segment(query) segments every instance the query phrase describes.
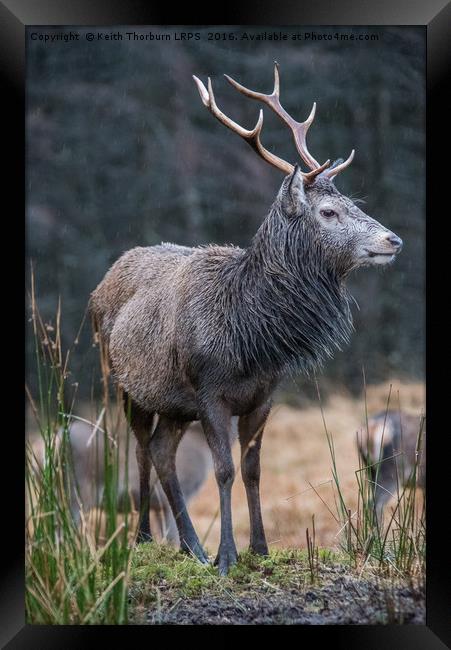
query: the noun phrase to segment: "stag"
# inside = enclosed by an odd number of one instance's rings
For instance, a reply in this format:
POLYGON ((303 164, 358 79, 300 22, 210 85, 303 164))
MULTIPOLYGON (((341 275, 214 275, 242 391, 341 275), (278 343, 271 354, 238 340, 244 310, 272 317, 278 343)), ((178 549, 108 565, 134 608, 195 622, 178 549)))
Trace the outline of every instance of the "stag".
POLYGON ((142 536, 149 538, 148 503, 150 467, 153 463, 177 522, 182 549, 193 554, 202 562, 209 561, 189 517, 176 473, 175 460, 176 449, 189 423, 199 419, 211 450, 220 499, 221 535, 216 561, 221 575, 225 575, 238 558, 232 528, 231 495, 234 471, 229 434, 232 416, 237 416, 241 456, 241 469, 249 506, 251 551, 268 554, 259 497, 260 453, 263 431, 271 406, 271 394, 283 376, 292 371, 311 372, 348 339, 352 328, 350 301, 344 282, 352 270, 365 265, 388 264, 401 249, 402 242, 395 234, 370 217, 336 189, 333 179, 353 161, 354 150, 346 161, 318 163, 306 148, 306 133, 315 116, 315 104, 306 122, 298 123, 281 107, 279 96, 279 71, 276 63, 274 91, 269 95, 255 92, 226 77, 239 92, 270 107, 291 130, 299 155, 310 170, 305 172, 265 149, 260 139, 263 122, 262 110, 254 130, 245 130, 218 109, 209 78, 207 87, 194 76, 203 103, 216 119, 243 138, 260 157, 286 175, 276 199, 248 247, 220 246, 185 247, 167 243, 131 249, 118 259, 91 296, 91 309, 97 330, 110 361, 115 381, 122 387, 130 412, 131 425, 137 439, 137 457, 140 473, 142 536), (155 414, 159 415, 156 427, 152 427, 155 414))

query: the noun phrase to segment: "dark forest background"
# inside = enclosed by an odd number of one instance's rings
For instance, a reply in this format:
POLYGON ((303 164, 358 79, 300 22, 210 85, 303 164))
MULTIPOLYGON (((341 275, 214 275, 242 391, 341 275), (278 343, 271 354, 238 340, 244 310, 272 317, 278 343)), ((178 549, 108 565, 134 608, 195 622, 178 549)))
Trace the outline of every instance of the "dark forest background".
MULTIPOLYGON (((77 334, 90 293, 119 255, 131 247, 171 241, 187 245, 225 243, 246 246, 267 212, 282 181, 281 174, 259 159, 239 137, 218 123, 203 106, 191 74, 204 80, 211 75, 219 107, 247 129, 255 124, 260 106, 237 93, 221 75, 227 73, 252 89, 272 92, 274 59, 281 65, 281 103, 297 120, 304 120, 317 100, 317 116, 308 136, 309 149, 319 161, 348 156, 352 148, 357 149, 353 165, 336 179, 341 192, 365 201, 362 209, 402 237, 405 246, 395 265, 385 270, 365 269, 351 277, 350 288, 361 308, 353 310, 356 330, 351 343, 323 371, 323 385, 358 392, 362 387, 362 363, 371 384, 395 376, 408 379, 424 379, 425 147, 425 33, 423 28, 319 28, 320 34, 377 35, 379 40, 263 41, 207 41, 207 32, 269 32, 304 33, 307 28, 190 28, 202 34, 200 41, 85 41, 85 31, 109 33, 118 29, 75 29, 80 41, 44 43, 30 40, 31 31, 44 34, 70 32, 69 28, 27 29, 27 176, 26 185, 27 261, 33 261, 38 303, 45 320, 53 324, 59 295, 62 302, 63 343, 70 346, 77 334)), ((92 346, 89 320, 83 327, 71 364, 73 380, 79 382, 79 393, 86 397, 99 386, 92 376, 98 353, 92 346)), ((267 148, 293 163, 297 158, 288 129, 266 108, 262 140, 267 148)), ((32 335, 27 336, 27 381, 35 387, 32 335)), ((148 27, 121 28, 121 32, 168 34, 185 29, 148 27)), ((313 382, 301 379, 287 388, 309 394, 313 382)))

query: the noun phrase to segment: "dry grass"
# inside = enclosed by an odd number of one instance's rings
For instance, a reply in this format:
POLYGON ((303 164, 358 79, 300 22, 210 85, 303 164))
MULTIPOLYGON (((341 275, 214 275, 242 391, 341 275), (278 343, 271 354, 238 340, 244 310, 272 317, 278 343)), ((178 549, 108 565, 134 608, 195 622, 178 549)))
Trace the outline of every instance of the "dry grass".
MULTIPOLYGON (((322 501, 326 502, 336 515, 332 484, 331 460, 319 405, 314 404, 301 410, 284 405, 275 405, 266 427, 262 450, 261 499, 267 537, 270 547, 305 547, 305 530, 312 525, 312 515, 315 515, 316 543, 320 546, 333 548, 338 546, 339 525, 322 501)), ((365 421, 364 398, 356 399, 344 394, 333 395, 323 406, 326 424, 334 439, 337 464, 342 490, 350 508, 357 507, 357 487, 355 472, 359 467, 355 443, 356 433, 365 421)), ((419 414, 425 411, 425 388, 423 383, 409 383, 393 380, 367 389, 368 416, 387 408, 387 398, 392 384, 390 406, 419 414)), ((210 475, 203 487, 190 504, 190 513, 201 540, 206 536, 206 546, 215 551, 219 542, 220 522, 217 516, 218 500, 214 476, 210 475)), ((239 550, 248 546, 249 527, 246 497, 241 477, 238 472, 233 489, 233 515, 235 538, 239 550)), ((239 449, 237 444, 234 449, 235 465, 239 465, 239 449)))

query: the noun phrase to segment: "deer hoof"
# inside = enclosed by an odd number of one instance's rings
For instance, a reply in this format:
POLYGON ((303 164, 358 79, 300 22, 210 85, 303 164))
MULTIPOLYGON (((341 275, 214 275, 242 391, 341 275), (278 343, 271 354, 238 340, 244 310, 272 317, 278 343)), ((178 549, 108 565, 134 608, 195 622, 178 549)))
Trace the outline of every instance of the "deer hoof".
POLYGON ((228 573, 230 568, 237 563, 238 556, 235 548, 229 549, 223 551, 220 549, 214 563, 218 568, 220 576, 226 576, 228 573))
POLYGON ((199 541, 190 545, 182 544, 180 550, 185 553, 191 556, 196 558, 203 564, 209 564, 209 560, 208 556, 202 547, 199 541))
POLYGON ((266 543, 261 543, 257 544, 254 544, 250 546, 250 551, 254 553, 255 554, 262 556, 267 556, 269 555, 269 551, 268 547, 266 543))

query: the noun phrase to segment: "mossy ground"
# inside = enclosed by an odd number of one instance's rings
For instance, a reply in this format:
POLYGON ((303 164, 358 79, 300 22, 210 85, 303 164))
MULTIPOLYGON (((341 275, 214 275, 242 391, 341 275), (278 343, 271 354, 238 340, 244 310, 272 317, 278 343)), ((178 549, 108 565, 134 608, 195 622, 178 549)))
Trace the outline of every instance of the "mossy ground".
MULTIPOLYGON (((237 593, 265 583, 278 587, 302 589, 313 582, 306 551, 299 549, 275 549, 266 558, 247 551, 241 552, 237 563, 230 571, 227 577, 220 578, 214 565, 204 565, 173 547, 156 543, 149 543, 138 546, 133 557, 131 569, 131 580, 134 588, 143 587, 148 592, 149 602, 157 599, 157 590, 170 590, 179 597, 198 597, 213 591, 220 593, 225 589, 237 593)), ((320 551, 320 560, 328 563, 339 560, 337 555, 329 551, 320 551)), ((321 580, 320 574, 313 576, 313 581, 321 580)))

